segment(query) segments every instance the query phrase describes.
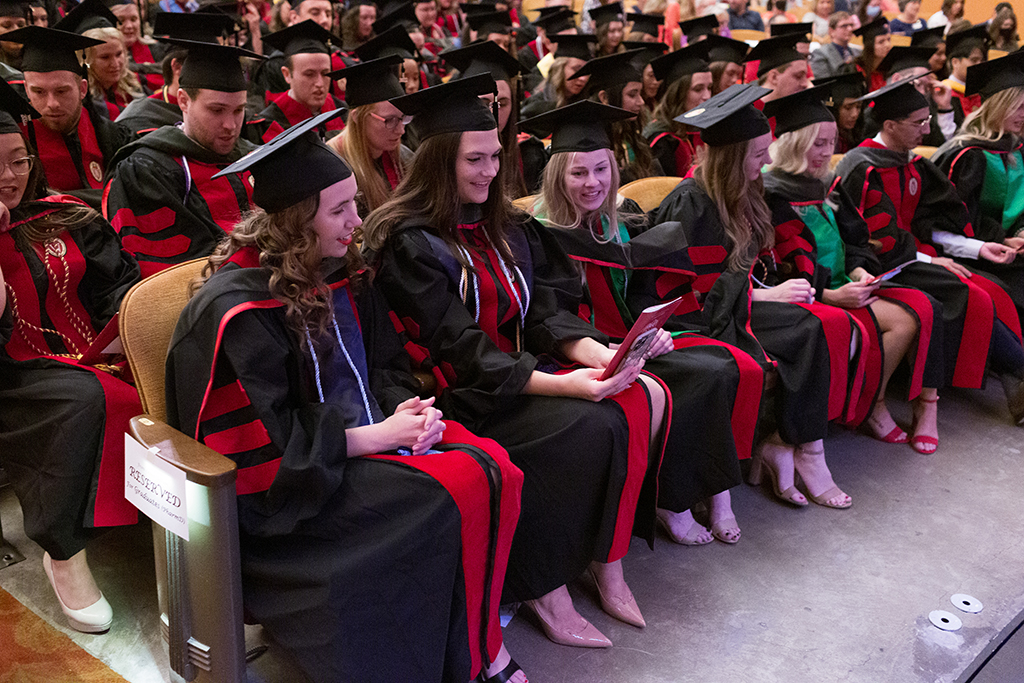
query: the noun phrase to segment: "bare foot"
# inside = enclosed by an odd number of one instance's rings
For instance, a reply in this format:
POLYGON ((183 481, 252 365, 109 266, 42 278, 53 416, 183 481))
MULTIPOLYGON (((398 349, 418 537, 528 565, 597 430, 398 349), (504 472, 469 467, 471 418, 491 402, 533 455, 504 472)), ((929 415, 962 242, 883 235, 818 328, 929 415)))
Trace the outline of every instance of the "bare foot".
MULTIPOLYGON (((484 678, 488 679, 499 673, 508 665, 511 660, 511 656, 503 643, 502 646, 494 662, 488 667, 484 668, 484 678)), ((508 681, 511 683, 528 683, 528 679, 525 673, 521 669, 516 671, 508 681)))
POLYGON ((710 543, 713 539, 711 532, 696 522, 690 510, 686 510, 678 513, 659 508, 656 513, 659 522, 673 541, 678 544, 694 546, 710 543))
POLYGON ((890 413, 884 400, 881 400, 875 403, 873 410, 866 420, 867 427, 876 439, 887 443, 908 443, 908 436, 896 423, 890 413))
POLYGON ((934 453, 937 449, 938 430, 937 423, 937 392, 931 392, 936 395, 927 396, 923 390, 921 395, 913 403, 914 424, 912 441, 916 451, 925 454, 934 453), (921 437, 929 437, 923 441, 921 437), (931 443, 932 438, 937 443, 931 443))
POLYGON ((782 441, 777 432, 760 444, 758 454, 773 480, 773 484, 776 496, 781 499, 802 506, 807 505, 807 499, 795 487, 794 447, 782 441))
POLYGON ((103 596, 97 585, 89 568, 86 557, 86 551, 82 550, 71 558, 67 560, 61 561, 50 559, 51 572, 55 589, 59 597, 68 608, 74 610, 82 609, 94 604, 103 596))
POLYGON ((708 498, 708 505, 709 521, 712 527, 712 534, 721 541, 731 544, 737 542, 741 536, 741 531, 737 523, 731 507, 731 497, 729 489, 708 498))
POLYGON ((795 469, 803 480, 810 497, 820 504, 830 507, 839 508, 849 507, 852 503, 851 497, 837 488, 826 463, 823 442, 819 440, 814 442, 800 445, 796 450, 794 458, 795 469), (837 492, 824 499, 820 498, 834 489, 837 492))

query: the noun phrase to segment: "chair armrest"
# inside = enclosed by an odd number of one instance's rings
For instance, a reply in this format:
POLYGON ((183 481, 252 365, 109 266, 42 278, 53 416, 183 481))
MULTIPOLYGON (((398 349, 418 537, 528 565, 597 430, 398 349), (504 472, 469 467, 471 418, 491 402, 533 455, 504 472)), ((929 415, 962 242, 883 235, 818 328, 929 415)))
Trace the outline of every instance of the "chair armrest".
POLYGON ((234 486, 237 467, 235 462, 213 450, 165 423, 149 415, 145 414, 131 418, 129 428, 132 436, 148 449, 157 448, 155 455, 186 473, 187 481, 211 488, 220 488, 226 486, 234 486))

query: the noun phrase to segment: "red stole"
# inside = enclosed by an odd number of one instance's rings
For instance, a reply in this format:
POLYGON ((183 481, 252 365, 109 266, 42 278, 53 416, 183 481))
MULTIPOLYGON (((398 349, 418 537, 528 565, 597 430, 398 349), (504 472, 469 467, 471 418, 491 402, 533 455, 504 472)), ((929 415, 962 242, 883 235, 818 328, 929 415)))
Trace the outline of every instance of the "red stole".
MULTIPOLYGON (((102 187, 105 164, 91 119, 83 106, 75 134, 81 146, 81 167, 76 164, 65 142, 65 137, 43 125, 33 125, 39 158, 45 170, 48 184, 53 189, 63 191, 85 189, 81 178, 85 178, 89 188, 98 189, 102 187)), ((22 130, 27 133, 26 127, 22 126, 22 130)))
MULTIPOLYGON (((132 61, 136 64, 151 64, 156 62, 148 45, 138 39, 129 49, 132 61)), ((137 75, 144 85, 150 90, 157 91, 164 86, 164 82, 162 74, 144 74, 138 73, 137 75)))
MULTIPOLYGON (((213 176, 223 170, 225 165, 206 164, 193 159, 186 160, 180 156, 175 159, 179 164, 187 163, 186 176, 191 179, 190 192, 199 192, 205 202, 214 222, 226 232, 231 232, 241 219, 241 210, 239 198, 228 177, 224 176, 214 179, 213 176)), ((247 208, 252 208, 252 179, 248 171, 237 175, 242 181, 248 204, 247 208)))
MULTIPOLYGON (((288 124, 289 128, 302 122, 315 115, 307 106, 293 99, 287 91, 276 96, 272 101, 282 112, 288 124)), ((286 129, 277 121, 273 121, 263 136, 263 142, 268 142, 286 129)), ((325 123, 327 131, 340 131, 344 129, 345 124, 341 117, 337 117, 325 123)), ((337 109, 334 99, 328 96, 319 114, 337 109)))
POLYGON ((392 190, 396 189, 401 179, 401 175, 399 170, 396 166, 391 153, 385 152, 380 159, 381 163, 387 182, 392 190))

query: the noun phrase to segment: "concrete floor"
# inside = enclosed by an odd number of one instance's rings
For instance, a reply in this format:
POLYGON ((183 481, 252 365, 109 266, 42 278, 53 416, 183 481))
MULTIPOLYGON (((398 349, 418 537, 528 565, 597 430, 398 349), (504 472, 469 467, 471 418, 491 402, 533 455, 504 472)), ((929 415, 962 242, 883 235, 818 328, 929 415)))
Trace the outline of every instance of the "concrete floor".
MULTIPOLYGON (((616 643, 613 649, 601 651, 566 648, 548 642, 530 614, 517 614, 505 631, 507 646, 534 682, 678 683, 683 682, 955 682, 973 671, 972 662, 1024 609, 1024 507, 1020 503, 1024 473, 1024 431, 1010 425, 999 382, 993 380, 986 391, 945 391, 940 405, 941 443, 936 455, 920 456, 905 445, 889 445, 837 428, 825 444, 836 481, 855 499, 852 509, 840 511, 814 506, 798 510, 775 501, 768 490, 742 485, 733 491, 734 509, 744 532, 740 544, 687 548, 660 539, 655 553, 636 540, 625 562, 627 578, 649 625, 642 631, 609 618, 599 610, 593 586, 584 578, 571 587, 578 610, 616 643), (927 620, 930 610, 952 611, 963 620, 962 630, 941 632, 927 620), (971 594, 985 605, 980 614, 959 613, 949 600, 954 593, 971 594)), ((0 572, 0 585, 134 683, 167 680, 166 665, 157 633, 149 531, 146 527, 109 533, 89 548, 94 570, 117 614, 113 629, 104 636, 88 636, 68 631, 40 567, 41 551, 22 536, 18 506, 9 488, 0 492, 0 506, 6 534, 30 559, 0 572)), ((1024 680, 1024 655, 1006 650, 994 658, 988 683, 1024 680)), ((893 415, 905 425, 909 419, 909 407, 892 399, 893 415)), ((255 679, 275 680, 270 661, 257 665, 255 679)))

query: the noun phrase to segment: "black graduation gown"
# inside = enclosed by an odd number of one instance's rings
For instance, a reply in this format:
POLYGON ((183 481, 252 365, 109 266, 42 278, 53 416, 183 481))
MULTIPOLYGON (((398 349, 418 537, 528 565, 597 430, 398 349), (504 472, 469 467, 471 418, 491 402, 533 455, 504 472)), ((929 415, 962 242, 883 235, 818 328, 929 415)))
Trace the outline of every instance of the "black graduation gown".
POLYGON ((91 97, 87 97, 82 106, 82 112, 75 130, 71 134, 63 135, 47 128, 39 120, 20 126, 35 147, 39 160, 46 174, 47 186, 54 190, 70 194, 84 200, 99 211, 101 193, 105 174, 112 166, 115 154, 135 137, 128 128, 99 115, 91 97))
MULTIPOLYGON (((1000 140, 992 141, 976 139, 951 141, 938 149, 931 160, 949 179, 967 208, 969 221, 976 239, 1000 243, 1024 229, 1024 171, 1024 156, 1021 139, 1006 134, 1000 140)), ((1018 257, 1009 264, 996 264, 984 259, 958 259, 965 264, 994 275, 1003 284, 1016 305, 1019 313, 1024 312, 1024 259, 1018 257)))
POLYGON ((562 342, 589 337, 605 343, 607 338, 577 316, 581 292, 578 275, 547 231, 533 220, 510 228, 508 238, 516 263, 503 265, 476 222, 456 228, 478 272, 463 271, 441 238, 423 222, 414 220, 399 226, 376 256, 378 266, 375 281, 411 338, 413 359, 436 376, 444 414, 456 417, 477 434, 498 440, 525 474, 522 511, 512 548, 505 588, 506 601, 538 598, 576 578, 592 560, 611 562, 625 556, 635 519, 638 532, 653 538, 653 496, 645 497, 642 509, 636 510, 642 485, 657 476, 657 449, 650 449, 650 410, 645 388, 638 382, 620 394, 597 403, 573 398, 524 395, 522 391, 533 371, 558 371, 552 356, 562 342))
MULTIPOLYGON (((709 335, 745 350, 756 359, 767 356, 780 374, 774 411, 762 413, 767 417, 775 416, 775 426, 787 443, 800 444, 824 438, 828 421, 850 414, 848 394, 858 392, 863 372, 862 356, 850 361, 850 339, 857 324, 847 312, 820 303, 802 304, 752 301, 750 294, 753 276, 770 286, 787 277, 805 277, 820 291, 824 275, 813 268, 813 238, 791 208, 781 200, 770 203, 776 234, 776 246, 753 265, 755 273, 728 270, 725 232, 716 206, 691 177, 680 183, 652 213, 652 223, 678 221, 678 245, 685 245, 698 277, 691 287, 703 297, 703 318, 709 335)), ((694 315, 677 323, 684 327, 694 324, 694 315)))
POLYGON ((518 142, 524 180, 528 193, 535 194, 540 191, 543 178, 543 171, 549 159, 548 151, 541 140, 532 135, 519 134, 524 138, 518 142))
POLYGON ((182 113, 175 99, 168 99, 165 88, 148 97, 132 100, 117 118, 116 122, 127 127, 137 136, 153 131, 165 125, 174 125, 182 121, 182 113))
MULTIPOLYGON (((818 225, 830 227, 842 242, 845 258, 842 272, 847 273, 860 267, 874 276, 884 272, 870 245, 870 232, 864 219, 857 213, 852 201, 840 184, 775 170, 764 174, 766 192, 787 201, 805 221, 815 220, 818 225)), ((936 300, 920 290, 902 287, 884 281, 877 295, 902 307, 916 319, 920 330, 910 357, 911 370, 909 399, 917 398, 922 387, 939 387, 944 383, 942 320, 941 306, 936 300)), ((867 354, 866 374, 852 424, 858 424, 870 414, 880 388, 884 353, 881 342, 882 332, 869 308, 847 309, 860 323, 865 347, 863 353, 867 354)))
MULTIPOLYGON (((885 271, 914 259, 917 251, 935 256, 936 250, 930 241, 932 228, 973 236, 966 209, 950 183, 931 162, 916 155, 912 158, 886 148, 873 140, 867 140, 845 155, 836 169, 839 182, 853 200, 857 211, 867 222, 881 267, 885 271)), ((1001 320, 1019 340, 1020 324, 1013 302, 999 284, 981 275, 963 278, 941 267, 925 263, 916 263, 902 270, 891 282, 921 289, 939 301, 943 308, 946 384, 967 388, 979 388, 983 385, 995 319, 1001 320)))
MULTIPOLYGON (((696 502, 737 485, 741 479, 738 458, 750 458, 763 384, 762 367, 742 350, 692 332, 676 336, 676 351, 646 361, 645 370, 663 380, 671 394, 671 423, 659 476, 658 506, 678 513, 692 507, 696 502)), ((675 250, 676 227, 659 225, 641 232, 631 231, 630 240, 623 244, 595 240, 588 229, 551 229, 552 233, 569 256, 580 265, 585 285, 581 316, 617 342, 623 338, 635 321, 626 304, 634 272, 645 269, 681 282, 693 277, 693 273, 667 264, 675 250), (617 283, 625 280, 624 289, 617 283)), ((619 210, 636 214, 642 211, 628 199, 619 210)))
POLYGON ((184 309, 172 340, 167 363, 168 418, 170 423, 236 461, 243 591, 246 609, 286 648, 313 681, 467 681, 496 656, 502 643, 498 615, 500 588, 517 515, 522 476, 495 442, 477 437, 452 422, 432 455, 406 456, 394 453, 347 458, 345 429, 382 420, 401 401, 412 396, 408 362, 381 298, 367 287, 354 296, 344 280, 332 283, 335 327, 315 343, 315 354, 287 325, 282 304, 268 295, 269 271, 259 268, 256 250, 245 249, 213 275, 184 309))
POLYGON ((684 177, 693 164, 697 149, 703 144, 698 132, 687 133, 684 137, 675 133, 671 127, 659 121, 653 121, 643 129, 643 135, 649 142, 653 156, 661 166, 663 175, 684 177))
POLYGON ((125 248, 138 259, 144 277, 177 263, 209 255, 224 236, 237 224, 244 213, 254 208, 251 202, 252 188, 248 173, 229 175, 215 179, 214 175, 253 149, 254 145, 240 138, 230 154, 221 156, 201 146, 186 136, 178 126, 164 126, 123 149, 115 159, 115 169, 106 189, 103 206, 104 214, 119 233, 125 248))
POLYGON ((0 464, 8 473, 23 510, 25 533, 58 560, 66 560, 84 548, 93 528, 135 523, 136 511, 123 496, 124 435, 129 418, 142 412, 135 388, 102 369, 78 364, 78 358, 115 314, 125 293, 139 278, 138 265, 123 251, 112 227, 100 217, 75 230, 57 234, 44 245, 25 243, 16 237, 19 225, 78 201, 63 195, 38 201, 26 201, 12 212, 12 231, 0 233, 0 264, 8 289, 7 307, 0 320, 0 464))

